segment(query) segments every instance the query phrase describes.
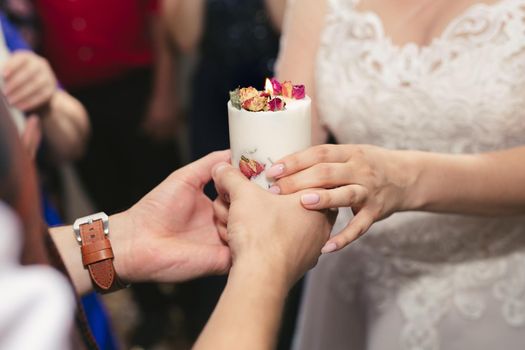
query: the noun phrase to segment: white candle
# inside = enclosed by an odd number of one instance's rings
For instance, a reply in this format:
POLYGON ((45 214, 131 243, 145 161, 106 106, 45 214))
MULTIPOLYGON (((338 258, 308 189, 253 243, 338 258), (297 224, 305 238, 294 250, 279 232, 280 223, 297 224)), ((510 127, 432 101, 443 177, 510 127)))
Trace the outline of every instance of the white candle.
MULTIPOLYGON (((251 176, 251 180, 266 189, 270 187, 273 179, 265 177, 265 170, 272 166, 274 162, 285 156, 295 152, 303 150, 311 146, 311 99, 307 96, 302 99, 283 99, 286 103, 285 109, 280 111, 266 111, 254 112, 243 109, 238 109, 228 102, 230 147, 232 152, 232 165, 239 168, 242 156, 246 165, 246 159, 259 163, 264 169, 261 173, 251 176)), ((249 163, 256 174, 261 168, 253 163, 249 163)))

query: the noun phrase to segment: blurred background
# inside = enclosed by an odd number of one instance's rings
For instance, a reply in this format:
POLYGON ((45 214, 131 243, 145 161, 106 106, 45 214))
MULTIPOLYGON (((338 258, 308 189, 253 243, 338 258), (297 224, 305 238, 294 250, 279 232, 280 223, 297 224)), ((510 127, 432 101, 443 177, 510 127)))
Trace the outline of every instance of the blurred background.
MULTIPOLYGON (((6 94, 12 105, 26 116, 36 114, 33 120, 27 119, 27 144, 32 145, 39 167, 45 214, 49 225, 73 222, 76 218, 100 211, 111 214, 129 207, 177 168, 212 151, 229 148, 226 104, 229 91, 239 86, 263 87, 264 79, 272 76, 284 14, 286 0, 50 0, 0 0, 3 37, 0 63, 3 68, 14 66, 21 76, 33 74, 33 81, 42 82, 24 97, 14 78, 6 77, 2 84, 13 92, 6 94)), ((101 349, 189 349, 207 320, 224 286, 226 277, 210 277, 182 284, 138 284, 118 293, 102 296, 93 294, 83 297, 83 304, 101 349)), ((289 349, 300 292, 300 283, 289 298, 280 336, 279 349, 289 349)), ((216 196, 212 185, 205 189, 211 199, 216 196)))

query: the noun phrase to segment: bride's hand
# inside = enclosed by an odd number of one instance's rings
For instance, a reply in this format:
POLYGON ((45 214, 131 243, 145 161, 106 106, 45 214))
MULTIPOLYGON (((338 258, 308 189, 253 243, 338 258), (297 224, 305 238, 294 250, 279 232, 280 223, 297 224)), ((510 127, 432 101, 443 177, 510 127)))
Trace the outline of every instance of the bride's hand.
POLYGON ((411 180, 406 168, 406 164, 400 152, 367 145, 320 145, 288 156, 275 163, 268 171, 266 175, 275 177, 276 182, 271 191, 275 193, 287 194, 307 189, 313 189, 301 195, 301 202, 305 208, 315 210, 339 207, 351 207, 355 215, 342 232, 329 240, 323 249, 324 253, 339 250, 366 232, 373 223, 384 218, 397 211, 403 210, 406 189, 411 180))

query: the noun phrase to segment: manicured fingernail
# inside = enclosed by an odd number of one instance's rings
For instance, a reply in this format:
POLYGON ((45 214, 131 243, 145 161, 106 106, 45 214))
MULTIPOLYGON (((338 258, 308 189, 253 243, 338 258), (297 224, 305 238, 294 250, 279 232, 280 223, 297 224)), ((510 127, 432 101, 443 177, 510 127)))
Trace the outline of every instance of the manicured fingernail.
POLYGON ((266 175, 269 177, 275 177, 280 175, 283 174, 284 170, 284 164, 274 164, 273 166, 269 168, 266 172, 266 175))
POLYGON ((301 202, 306 205, 311 205, 318 204, 320 201, 320 197, 318 194, 312 193, 308 193, 310 194, 305 194, 301 196, 301 202))
POLYGON ((337 249, 337 245, 336 244, 332 242, 327 242, 323 248, 322 247, 321 253, 325 254, 333 252, 337 249))
POLYGON ((267 190, 270 192, 274 194, 280 194, 281 192, 280 188, 278 186, 274 185, 272 186, 267 190))

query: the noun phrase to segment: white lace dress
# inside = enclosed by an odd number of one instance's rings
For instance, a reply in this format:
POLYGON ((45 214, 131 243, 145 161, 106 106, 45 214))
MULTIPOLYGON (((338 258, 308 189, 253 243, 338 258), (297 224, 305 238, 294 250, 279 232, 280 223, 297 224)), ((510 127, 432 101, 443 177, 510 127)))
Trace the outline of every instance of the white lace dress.
MULTIPOLYGON (((375 225, 365 236, 341 252, 323 257, 317 267, 309 274, 295 341, 295 349, 444 350, 525 350, 525 217, 494 218, 409 212, 397 214, 375 225)), ((423 49, 413 44, 397 47, 385 34, 379 17, 373 13, 354 10, 355 1, 331 0, 318 54, 316 80, 320 118, 341 143, 369 143, 395 149, 413 149, 452 153, 471 153, 502 149, 525 144, 525 0, 503 0, 493 5, 474 5, 449 24, 443 34, 423 49)), ((339 228, 349 220, 351 214, 347 210, 339 216, 339 228)))

